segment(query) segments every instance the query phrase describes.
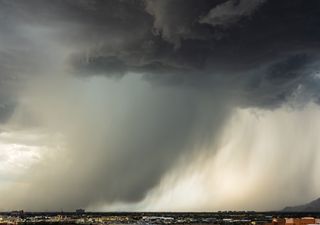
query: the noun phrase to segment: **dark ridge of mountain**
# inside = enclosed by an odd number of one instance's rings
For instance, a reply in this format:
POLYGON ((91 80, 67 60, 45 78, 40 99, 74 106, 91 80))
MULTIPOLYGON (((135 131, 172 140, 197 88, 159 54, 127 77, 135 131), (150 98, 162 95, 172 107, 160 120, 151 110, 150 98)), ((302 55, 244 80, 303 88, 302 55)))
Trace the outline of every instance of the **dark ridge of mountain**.
POLYGON ((294 206, 290 207, 286 207, 281 211, 292 212, 320 212, 320 198, 319 198, 315 200, 303 205, 294 206))

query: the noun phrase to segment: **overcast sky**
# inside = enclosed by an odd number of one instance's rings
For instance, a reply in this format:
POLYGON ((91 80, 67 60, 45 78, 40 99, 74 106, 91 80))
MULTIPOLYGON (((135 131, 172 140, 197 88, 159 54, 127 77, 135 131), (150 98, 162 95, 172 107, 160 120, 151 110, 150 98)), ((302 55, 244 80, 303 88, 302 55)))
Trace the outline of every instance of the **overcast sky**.
POLYGON ((199 211, 226 210, 277 210, 286 206, 304 203, 320 196, 320 182, 317 175, 320 171, 320 38, 320 0, 88 0, 0 0, 0 211, 19 209, 38 211, 84 208, 88 210, 199 211))

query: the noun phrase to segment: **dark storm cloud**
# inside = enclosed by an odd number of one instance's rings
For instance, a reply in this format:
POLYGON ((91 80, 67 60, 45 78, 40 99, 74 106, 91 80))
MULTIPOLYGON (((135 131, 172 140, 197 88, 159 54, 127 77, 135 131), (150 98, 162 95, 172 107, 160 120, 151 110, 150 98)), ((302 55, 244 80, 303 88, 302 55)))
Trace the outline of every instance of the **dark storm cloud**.
POLYGON ((57 29, 57 37, 76 46, 78 50, 70 60, 76 73, 85 74, 104 74, 108 76, 123 75, 129 72, 145 73, 149 80, 154 79, 163 83, 170 83, 171 75, 183 83, 201 83, 202 79, 207 85, 208 77, 223 76, 235 77, 240 73, 249 71, 298 54, 314 55, 319 47, 318 40, 320 33, 317 28, 320 22, 318 16, 320 4, 316 1, 263 1, 166 1, 147 0, 143 1, 113 1, 31 1, 27 4, 19 1, 6 1, 1 3, 11 10, 20 12, 15 20, 25 20, 31 23, 46 25, 57 29), (220 17, 213 15, 216 10, 220 17), (216 18, 219 22, 212 23, 216 18), (205 18, 210 21, 204 22, 205 18))
POLYGON ((318 68, 316 63, 311 65, 310 60, 317 61, 319 44, 317 40, 320 35, 318 27, 320 22, 318 1, 271 1, 200 1, 157 1, 145 1, 146 12, 154 17, 144 16, 148 26, 143 26, 144 31, 142 36, 130 36, 130 42, 121 43, 115 50, 108 41, 99 48, 92 47, 93 51, 86 52, 83 59, 74 64, 75 69, 86 74, 124 75, 129 72, 138 72, 146 75, 147 80, 163 83, 174 84, 204 85, 214 89, 217 85, 217 78, 226 77, 231 83, 226 85, 230 86, 239 81, 249 88, 255 79, 267 84, 260 94, 247 88, 247 95, 254 93, 253 97, 259 106, 265 101, 267 107, 268 98, 278 99, 280 104, 288 98, 298 86, 309 80, 318 68), (218 13, 222 17, 214 16, 214 12, 218 13), (308 65, 308 69, 305 71, 303 65, 308 65), (302 54, 306 57, 298 57, 302 54), (270 65, 270 68, 262 68, 270 65), (208 21, 204 23, 205 17, 208 21))
MULTIPOLYGON (((42 203, 48 198, 56 208, 62 203, 67 207, 87 206, 94 201, 139 201, 155 186, 181 155, 188 153, 185 149, 197 142, 210 142, 214 131, 221 127, 228 114, 230 106, 275 108, 293 98, 303 102, 312 100, 319 102, 319 74, 320 4, 319 0, 260 0, 106 0, 87 1, 65 0, 32 0, 28 1, 8 0, 0 0, 0 69, 0 121, 6 121, 13 110, 13 100, 6 102, 1 100, 11 98, 24 80, 47 69, 45 50, 51 52, 55 49, 47 45, 33 46, 31 40, 25 37, 25 31, 29 28, 50 30, 50 35, 44 37, 64 48, 72 50, 64 62, 69 72, 79 77, 103 76, 121 78, 131 73, 143 74, 144 79, 155 85, 185 91, 182 98, 171 98, 179 95, 174 94, 160 98, 148 98, 127 115, 129 119, 120 118, 125 124, 113 126, 121 128, 115 136, 124 136, 119 140, 110 139, 114 150, 112 158, 105 149, 111 145, 104 136, 89 124, 85 133, 76 138, 79 144, 70 154, 84 169, 75 168, 63 172, 64 176, 53 177, 39 193, 39 207, 48 203, 42 203), (61 184, 62 193, 55 193, 52 200, 45 191, 57 188, 56 184, 61 184), (95 138, 100 135, 102 139, 95 142, 95 138), (13 85, 2 84, 9 80, 13 85), (74 183, 80 186, 74 191, 74 183), (88 145, 82 146, 87 138, 88 145)), ((36 37, 42 40, 39 33, 36 37)))
POLYGON ((250 105, 262 107, 269 107, 274 108, 290 100, 294 95, 299 94, 303 95, 307 94, 309 99, 315 101, 319 98, 317 85, 310 87, 310 81, 317 83, 317 78, 313 76, 319 71, 318 57, 302 54, 295 54, 297 55, 292 55, 266 65, 262 68, 254 71, 249 75, 245 85, 245 93, 251 95, 244 100, 250 105), (306 89, 314 94, 312 97, 306 93, 306 89))

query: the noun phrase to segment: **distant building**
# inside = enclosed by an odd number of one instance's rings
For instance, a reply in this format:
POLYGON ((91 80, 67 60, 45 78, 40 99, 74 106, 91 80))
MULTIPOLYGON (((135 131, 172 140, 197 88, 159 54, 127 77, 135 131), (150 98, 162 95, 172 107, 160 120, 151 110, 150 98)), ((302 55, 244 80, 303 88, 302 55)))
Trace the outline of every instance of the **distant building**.
POLYGON ((285 225, 286 221, 284 218, 276 218, 272 220, 272 224, 275 225, 285 225))
POLYGON ((295 225, 295 223, 294 218, 286 218, 285 221, 285 225, 295 225))
POLYGON ((302 218, 301 219, 301 223, 299 225, 301 224, 302 225, 315 224, 315 218, 311 217, 304 217, 302 218))
POLYGON ((23 216, 24 215, 24 211, 22 210, 14 210, 16 211, 11 211, 10 215, 13 216, 23 216))
POLYGON ((86 212, 85 211, 84 209, 76 209, 76 213, 78 214, 82 214, 86 212))
POLYGON ((302 217, 304 218, 299 219, 301 218, 286 218, 285 221, 285 225, 306 225, 315 224, 316 222, 315 218, 311 217, 302 217))

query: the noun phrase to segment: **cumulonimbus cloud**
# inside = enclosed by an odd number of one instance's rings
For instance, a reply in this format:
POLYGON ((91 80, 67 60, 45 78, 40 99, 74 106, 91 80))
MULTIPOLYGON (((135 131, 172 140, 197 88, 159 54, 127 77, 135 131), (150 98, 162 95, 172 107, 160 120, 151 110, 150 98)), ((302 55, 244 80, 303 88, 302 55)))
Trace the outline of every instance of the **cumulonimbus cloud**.
POLYGON ((222 128, 235 108, 255 107, 260 109, 273 110, 285 104, 304 105, 310 102, 319 102, 319 28, 319 2, 315 0, 257 1, 241 0, 237 1, 211 0, 171 0, 49 1, 32 0, 27 2, 16 0, 8 1, 0 0, 0 122, 9 130, 46 128, 48 133, 62 133, 65 137, 61 150, 48 154, 37 164, 28 169, 29 179, 11 189, 15 199, 11 201, 9 196, 10 207, 22 207, 40 210, 45 208, 56 209, 62 207, 69 209, 97 204, 120 202, 138 202, 144 199, 181 160, 188 159, 191 163, 193 154, 207 154, 208 148, 202 146, 213 146, 211 151, 215 152, 222 128), (31 201, 35 202, 33 207, 26 205, 31 201), (35 195, 30 195, 30 190, 34 190, 35 195))

